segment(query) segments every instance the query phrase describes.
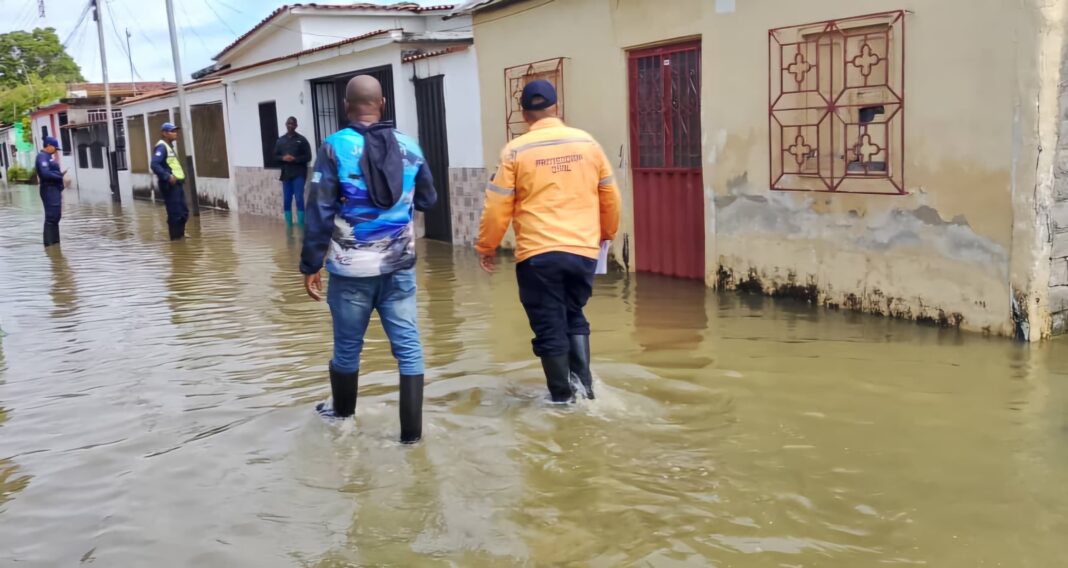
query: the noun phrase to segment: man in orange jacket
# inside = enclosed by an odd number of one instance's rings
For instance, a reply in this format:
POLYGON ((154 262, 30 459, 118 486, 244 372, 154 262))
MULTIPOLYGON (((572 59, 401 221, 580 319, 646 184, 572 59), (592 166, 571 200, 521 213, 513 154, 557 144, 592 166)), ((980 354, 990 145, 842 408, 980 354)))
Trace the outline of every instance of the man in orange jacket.
POLYGON ((556 115, 557 94, 551 83, 539 79, 526 85, 521 98, 524 119, 530 126, 529 132, 504 146, 498 168, 487 189, 477 249, 484 271, 495 271, 495 254, 510 224, 515 224, 517 271, 520 299, 535 335, 533 351, 541 360, 552 402, 559 403, 574 401, 571 375, 582 385, 586 398, 593 398, 589 340, 590 326, 582 311, 592 293, 593 278, 601 242, 614 240, 620 221, 620 198, 610 165, 601 147, 588 133, 566 126, 556 115))

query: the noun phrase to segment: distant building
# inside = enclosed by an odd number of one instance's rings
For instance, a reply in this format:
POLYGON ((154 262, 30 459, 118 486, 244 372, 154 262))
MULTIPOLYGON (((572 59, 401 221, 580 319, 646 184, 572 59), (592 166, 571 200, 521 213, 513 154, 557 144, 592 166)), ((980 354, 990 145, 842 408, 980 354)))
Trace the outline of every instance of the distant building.
MULTIPOLYGON (((346 125, 343 96, 344 86, 355 74, 372 74, 382 82, 387 100, 386 119, 395 120, 399 128, 419 138, 431 164, 441 198, 439 208, 425 216, 425 230, 428 237, 446 241, 468 242, 476 225, 480 197, 484 188, 484 175, 477 68, 469 17, 446 19, 454 6, 421 7, 412 3, 388 5, 356 4, 341 6, 298 4, 281 7, 220 52, 212 66, 197 72, 197 79, 187 85, 192 117, 193 155, 197 173, 198 197, 203 204, 247 213, 282 218, 282 194, 272 150, 288 116, 295 116, 315 151, 326 137, 346 125)), ((166 120, 180 122, 173 88, 128 99, 123 105, 130 134, 129 154, 130 172, 120 180, 136 195, 149 196, 155 183, 147 168, 147 154, 159 137, 159 125, 166 120)))
MULTIPOLYGON (((33 135, 34 147, 40 149, 44 136, 54 136, 61 142, 61 151, 57 158, 70 173, 71 188, 107 192, 110 187, 107 170, 107 115, 105 105, 104 87, 102 83, 74 83, 67 85, 67 95, 56 102, 39 108, 31 113, 31 126, 33 135)), ((116 130, 116 166, 120 172, 126 171, 125 128, 121 109, 117 106, 121 100, 142 93, 172 87, 174 83, 154 82, 138 83, 111 83, 110 90, 113 107, 112 117, 116 130)))

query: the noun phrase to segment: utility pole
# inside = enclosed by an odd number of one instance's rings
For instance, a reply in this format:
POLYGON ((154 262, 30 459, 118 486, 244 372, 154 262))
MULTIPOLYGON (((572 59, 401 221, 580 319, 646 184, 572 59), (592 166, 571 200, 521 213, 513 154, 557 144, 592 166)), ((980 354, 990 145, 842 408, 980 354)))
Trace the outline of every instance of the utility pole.
POLYGON ((94 18, 97 24, 104 89, 107 128, 108 138, 107 142, 108 156, 108 167, 110 186, 113 200, 118 203, 121 199, 119 189, 114 141, 115 137, 115 127, 110 94, 103 22, 104 17, 103 4, 100 0, 92 0, 94 8, 94 18))
POLYGON ((43 19, 44 18, 46 17, 45 7, 45 3, 44 0, 38 0, 39 17, 43 19))
POLYGON ((135 97, 138 93, 136 79, 134 73, 134 68, 132 56, 132 52, 130 48, 130 41, 131 35, 128 28, 126 28, 125 33, 126 33, 127 53, 129 58, 130 72, 130 79, 133 91, 135 97))
POLYGON ((182 132, 183 142, 180 153, 184 156, 187 192, 186 197, 190 204, 194 216, 200 216, 199 203, 196 188, 194 165, 191 153, 192 149, 192 138, 191 129, 192 123, 186 101, 181 66, 180 55, 173 8, 173 0, 166 0, 166 5, 172 54, 175 71, 175 76, 180 115, 182 119, 182 132))

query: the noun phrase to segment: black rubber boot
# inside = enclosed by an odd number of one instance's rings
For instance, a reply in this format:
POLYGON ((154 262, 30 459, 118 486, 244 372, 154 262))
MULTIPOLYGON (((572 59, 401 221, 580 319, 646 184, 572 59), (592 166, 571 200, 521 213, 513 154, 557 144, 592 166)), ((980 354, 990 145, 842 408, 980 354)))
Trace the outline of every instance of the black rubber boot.
POLYGON ((399 408, 401 428, 401 444, 414 444, 422 438, 422 410, 424 383, 424 375, 401 375, 399 388, 400 400, 399 408))
POLYGON ((570 364, 568 355, 560 355, 562 356, 542 357, 541 360, 550 396, 553 403, 569 403, 574 401, 574 394, 570 382, 570 364))
POLYGON ((574 335, 569 337, 570 346, 569 361, 570 375, 582 385, 587 399, 594 399, 592 380, 592 374, 590 368, 590 344, 588 335, 574 335))
POLYGON ((59 242, 58 228, 59 227, 51 223, 45 223, 43 229, 43 243, 46 248, 59 242))
POLYGON ((359 372, 347 373, 341 373, 330 367, 330 379, 332 395, 331 404, 321 403, 317 406, 318 412, 325 417, 342 419, 352 416, 355 412, 359 372))

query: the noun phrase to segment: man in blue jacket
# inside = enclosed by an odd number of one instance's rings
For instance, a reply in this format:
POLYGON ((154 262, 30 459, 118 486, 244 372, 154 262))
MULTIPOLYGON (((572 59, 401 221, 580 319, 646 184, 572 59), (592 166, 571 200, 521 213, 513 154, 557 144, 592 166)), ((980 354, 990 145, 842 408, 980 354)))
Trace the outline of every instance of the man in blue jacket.
POLYGON ((43 142, 44 148, 38 155, 35 162, 35 167, 39 182, 39 191, 45 212, 45 218, 43 230, 43 242, 45 247, 60 243, 59 223, 61 218, 62 206, 62 191, 64 187, 64 172, 60 170, 60 165, 53 159, 59 147, 59 142, 53 137, 44 137, 43 142))
POLYGON ((170 239, 174 241, 185 237, 185 226, 189 215, 185 199, 183 184, 185 176, 180 160, 176 152, 174 144, 177 139, 179 128, 170 122, 163 124, 161 130, 161 139, 156 143, 151 162, 151 168, 157 177, 160 190, 165 202, 170 239))
POLYGON ((421 439, 424 366, 422 347, 417 322, 414 211, 426 211, 438 200, 422 149, 414 139, 396 130, 391 122, 380 122, 385 101, 379 81, 366 75, 353 78, 347 86, 345 107, 351 125, 327 138, 318 154, 310 189, 300 270, 305 276, 305 289, 313 300, 322 301, 321 269, 325 263, 330 276, 327 298, 334 326, 334 352, 330 367, 332 404, 319 404, 318 411, 326 418, 347 418, 355 413, 361 350, 372 310, 378 312, 400 370, 400 403, 401 443, 412 444, 421 439))

